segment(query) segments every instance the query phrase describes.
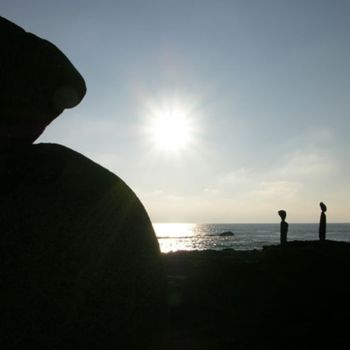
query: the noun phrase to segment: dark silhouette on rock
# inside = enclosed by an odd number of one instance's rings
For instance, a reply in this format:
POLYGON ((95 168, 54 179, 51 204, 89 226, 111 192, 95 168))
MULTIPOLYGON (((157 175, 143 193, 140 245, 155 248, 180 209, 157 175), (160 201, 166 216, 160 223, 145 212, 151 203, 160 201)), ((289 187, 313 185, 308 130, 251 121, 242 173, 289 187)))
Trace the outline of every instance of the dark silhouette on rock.
POLYGON ((86 91, 84 80, 70 62, 54 45, 29 33, 0 17, 0 37, 1 41, 0 62, 1 85, 0 104, 0 297, 0 350, 47 349, 53 350, 74 349, 78 350, 156 348, 154 340, 159 337, 159 324, 164 311, 165 281, 158 243, 151 223, 143 206, 131 189, 117 176, 80 154, 63 146, 52 144, 32 144, 50 122, 66 108, 72 107, 80 102, 86 91))
POLYGON ((279 212, 278 210, 278 214, 281 218, 280 229, 280 242, 281 246, 285 246, 287 242, 288 224, 285 220, 287 214, 285 210, 280 210, 279 212))
POLYGON ((53 44, 25 31, 18 26, 0 16, 0 41, 1 45, 0 58, 0 152, 17 147, 21 147, 32 144, 44 130, 46 126, 66 109, 76 106, 84 96, 87 89, 83 78, 64 54, 53 44))
POLYGON ((321 214, 320 218, 319 233, 319 240, 321 241, 325 241, 326 237, 326 216, 325 211, 326 213, 327 209, 326 205, 322 202, 320 202, 321 214))

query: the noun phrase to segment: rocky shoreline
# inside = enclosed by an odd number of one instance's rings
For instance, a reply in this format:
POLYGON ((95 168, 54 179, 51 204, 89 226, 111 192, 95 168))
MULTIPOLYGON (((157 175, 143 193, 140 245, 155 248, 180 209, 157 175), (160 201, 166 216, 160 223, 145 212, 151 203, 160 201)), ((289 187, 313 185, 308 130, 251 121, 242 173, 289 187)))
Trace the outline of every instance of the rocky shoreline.
POLYGON ((350 281, 350 243, 330 241, 321 242, 313 241, 292 241, 284 249, 277 246, 268 246, 260 251, 236 251, 232 250, 179 252, 163 254, 162 257, 168 278, 168 322, 165 334, 166 349, 296 349, 315 349, 321 346, 334 349, 344 348, 348 343, 347 326, 350 313, 350 281))

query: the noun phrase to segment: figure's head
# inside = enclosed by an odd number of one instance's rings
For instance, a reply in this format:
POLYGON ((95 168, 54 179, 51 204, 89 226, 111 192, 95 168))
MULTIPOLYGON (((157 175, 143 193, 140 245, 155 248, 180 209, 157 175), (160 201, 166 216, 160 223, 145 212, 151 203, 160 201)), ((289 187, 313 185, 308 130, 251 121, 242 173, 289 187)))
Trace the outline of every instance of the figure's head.
POLYGON ((327 210, 327 209, 326 205, 322 202, 320 202, 320 207, 322 211, 322 212, 326 212, 327 210))
POLYGON ((285 210, 280 210, 279 209, 278 214, 281 218, 283 221, 287 218, 286 217, 287 214, 285 210))

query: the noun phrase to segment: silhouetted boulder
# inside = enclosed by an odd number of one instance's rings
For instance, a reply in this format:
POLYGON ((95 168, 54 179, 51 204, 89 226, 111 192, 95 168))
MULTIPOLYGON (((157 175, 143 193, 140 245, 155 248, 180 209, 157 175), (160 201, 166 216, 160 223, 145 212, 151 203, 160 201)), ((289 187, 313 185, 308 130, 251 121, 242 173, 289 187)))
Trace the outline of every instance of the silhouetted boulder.
POLYGON ((145 210, 136 196, 123 181, 113 174, 80 154, 62 146, 53 144, 37 144, 17 153, 0 155, 1 190, 0 195, 0 272, 1 280, 0 303, 1 326, 0 349, 105 349, 132 349, 132 342, 141 343, 145 349, 148 337, 153 335, 163 306, 164 281, 158 244, 151 223, 145 210))
POLYGON ((79 103, 86 93, 86 86, 83 78, 64 54, 55 46, 51 43, 23 30, 23 29, 0 16, 0 151, 31 144, 38 138, 48 124, 58 116, 64 109, 73 107, 79 103))

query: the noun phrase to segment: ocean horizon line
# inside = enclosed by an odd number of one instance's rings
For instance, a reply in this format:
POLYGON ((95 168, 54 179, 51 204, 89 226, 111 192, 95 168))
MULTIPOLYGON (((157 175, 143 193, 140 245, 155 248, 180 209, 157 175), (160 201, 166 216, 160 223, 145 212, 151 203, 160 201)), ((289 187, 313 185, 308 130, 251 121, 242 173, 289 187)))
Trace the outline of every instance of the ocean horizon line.
MULTIPOLYGON (((266 225, 279 224, 280 222, 281 221, 269 222, 200 222, 180 221, 151 221, 153 225, 154 224, 178 224, 199 225, 250 225, 266 225)), ((288 221, 289 224, 319 224, 319 222, 298 222, 288 221)), ((326 225, 336 224, 350 224, 350 220, 349 222, 340 222, 330 221, 326 223, 328 224, 326 225)))

